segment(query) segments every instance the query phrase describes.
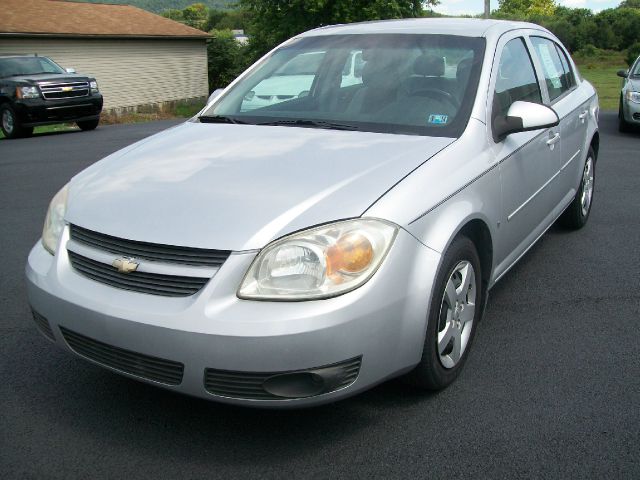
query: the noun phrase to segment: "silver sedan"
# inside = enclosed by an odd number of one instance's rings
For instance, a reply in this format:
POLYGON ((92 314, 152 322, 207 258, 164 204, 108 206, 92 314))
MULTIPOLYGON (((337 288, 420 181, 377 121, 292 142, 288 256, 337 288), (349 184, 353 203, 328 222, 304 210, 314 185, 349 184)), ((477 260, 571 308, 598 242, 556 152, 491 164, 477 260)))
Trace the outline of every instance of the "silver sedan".
POLYGON ((598 100, 593 87, 580 76, 568 52, 550 32, 534 24, 466 19, 419 19, 325 27, 299 35, 270 52, 221 92, 216 92, 202 112, 189 121, 118 151, 75 176, 51 201, 41 240, 32 249, 27 264, 28 295, 36 324, 47 339, 82 358, 129 377, 191 395, 227 403, 271 407, 308 406, 342 399, 399 375, 424 390, 439 390, 452 383, 464 367, 491 288, 557 220, 574 230, 586 224, 592 204, 598 148, 598 100), (287 63, 310 53, 321 57, 307 73, 314 78, 303 96, 296 87, 262 108, 243 109, 257 85, 268 81, 287 63), (348 83, 343 80, 355 57, 362 60, 348 83))
POLYGON ((640 58, 639 56, 629 70, 622 70, 618 71, 617 75, 624 79, 621 91, 618 116, 619 122, 619 130, 622 132, 628 132, 632 131, 634 127, 640 127, 640 58))

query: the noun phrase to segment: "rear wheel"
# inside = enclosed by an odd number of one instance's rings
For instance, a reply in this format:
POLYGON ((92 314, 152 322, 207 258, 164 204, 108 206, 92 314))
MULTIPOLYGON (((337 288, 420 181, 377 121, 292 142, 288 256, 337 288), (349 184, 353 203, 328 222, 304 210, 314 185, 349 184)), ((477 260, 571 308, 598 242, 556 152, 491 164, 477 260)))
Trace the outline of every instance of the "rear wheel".
POLYGON ((82 121, 76 122, 77 126, 82 130, 84 131, 88 131, 96 129, 99 124, 99 119, 95 119, 95 120, 82 121))
POLYGON ((595 153, 590 146, 588 153, 583 169, 580 185, 576 194, 572 202, 560 218, 561 224, 572 229, 581 229, 587 222, 591 208, 593 199, 595 179, 595 153))
POLYGON ((468 238, 461 236, 456 238, 445 254, 442 265, 437 275, 433 296, 428 317, 427 328, 421 361, 405 378, 412 385, 428 390, 440 390, 452 383, 460 372, 466 360, 475 333, 475 329, 482 313, 482 296, 480 262, 475 246, 468 238))
POLYGON ((0 127, 5 137, 11 139, 29 136, 33 133, 33 127, 23 127, 17 117, 12 107, 8 104, 4 104, 0 106, 0 127))

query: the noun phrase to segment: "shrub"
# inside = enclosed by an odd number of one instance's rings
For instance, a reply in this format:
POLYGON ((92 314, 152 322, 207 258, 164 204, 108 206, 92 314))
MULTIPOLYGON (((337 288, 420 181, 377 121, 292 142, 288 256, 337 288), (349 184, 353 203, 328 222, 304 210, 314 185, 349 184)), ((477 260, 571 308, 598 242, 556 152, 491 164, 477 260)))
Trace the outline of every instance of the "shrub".
POLYGON ((628 48, 627 53, 626 60, 628 65, 631 66, 640 55, 640 42, 636 42, 628 48))

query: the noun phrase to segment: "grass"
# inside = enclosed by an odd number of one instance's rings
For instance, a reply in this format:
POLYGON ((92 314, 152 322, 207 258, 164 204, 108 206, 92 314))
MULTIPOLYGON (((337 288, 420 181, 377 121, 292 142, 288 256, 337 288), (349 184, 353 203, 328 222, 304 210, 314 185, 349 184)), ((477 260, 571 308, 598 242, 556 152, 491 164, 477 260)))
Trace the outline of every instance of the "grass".
MULTIPOLYGON (((54 132, 68 131, 72 131, 76 130, 79 131, 79 128, 74 124, 57 124, 55 125, 50 125, 38 127, 34 128, 34 134, 40 134, 54 132)), ((4 135, 0 129, 0 139, 5 139, 4 135)))
MULTIPOLYGON (((142 113, 128 113, 121 115, 113 115, 105 112, 101 117, 101 125, 140 123, 162 120, 180 118, 189 118, 195 115, 204 105, 189 103, 178 103, 173 109, 160 112, 142 113)), ((53 132, 76 131, 80 129, 73 123, 64 123, 37 127, 34 130, 34 135, 53 132)), ((0 129, 0 140, 5 138, 0 129)))
POLYGON ((627 69, 627 67, 623 52, 607 51, 598 50, 595 54, 588 56, 583 56, 579 52, 574 55, 574 59, 582 76, 587 80, 594 85, 598 93, 601 110, 617 111, 618 109, 622 80, 616 75, 618 70, 627 69))

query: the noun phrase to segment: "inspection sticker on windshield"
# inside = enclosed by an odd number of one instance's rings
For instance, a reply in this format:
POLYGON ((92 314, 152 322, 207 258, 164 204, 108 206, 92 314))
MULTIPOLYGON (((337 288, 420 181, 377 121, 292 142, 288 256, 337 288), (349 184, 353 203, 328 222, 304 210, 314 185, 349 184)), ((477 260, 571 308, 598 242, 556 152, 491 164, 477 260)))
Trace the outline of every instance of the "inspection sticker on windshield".
POLYGON ((431 124, 446 124, 448 121, 448 115, 438 114, 430 114, 428 118, 428 123, 431 124))

